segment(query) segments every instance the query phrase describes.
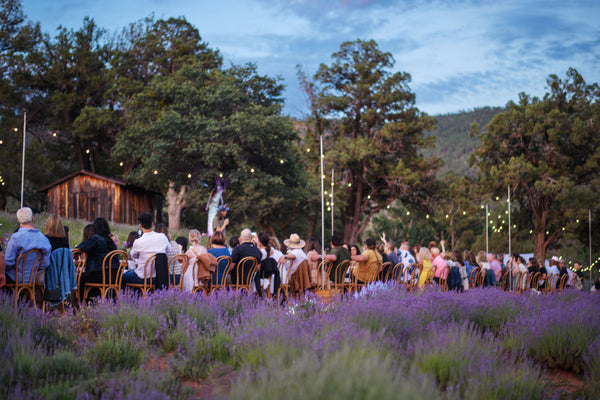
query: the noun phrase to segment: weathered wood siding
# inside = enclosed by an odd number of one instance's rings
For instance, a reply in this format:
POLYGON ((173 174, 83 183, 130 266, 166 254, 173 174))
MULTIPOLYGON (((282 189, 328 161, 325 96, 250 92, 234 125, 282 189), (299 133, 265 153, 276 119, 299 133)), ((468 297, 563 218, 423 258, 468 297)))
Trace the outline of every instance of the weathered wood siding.
POLYGON ((113 223, 137 224, 137 218, 143 212, 147 211, 156 216, 155 211, 156 207, 154 194, 135 187, 125 186, 98 177, 81 174, 48 188, 48 212, 58 214, 66 218, 83 219, 91 222, 98 217, 102 217, 113 223))

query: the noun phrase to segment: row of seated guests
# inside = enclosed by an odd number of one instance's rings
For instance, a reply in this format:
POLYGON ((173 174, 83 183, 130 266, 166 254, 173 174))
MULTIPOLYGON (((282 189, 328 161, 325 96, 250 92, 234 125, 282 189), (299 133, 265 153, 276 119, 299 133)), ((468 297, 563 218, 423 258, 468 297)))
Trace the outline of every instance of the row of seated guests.
MULTIPOLYGON (((46 282, 46 271, 50 263, 50 257, 53 251, 64 248, 69 249, 68 228, 64 226, 58 215, 50 215, 45 224, 45 235, 33 226, 33 212, 28 206, 18 209, 16 215, 19 228, 11 237, 7 245, 5 255, 0 248, 0 288, 7 283, 14 284, 16 279, 16 263, 18 256, 34 249, 39 249, 42 253, 42 259, 37 272, 35 280, 36 285, 44 286, 46 282)), ((19 282, 29 282, 35 262, 35 257, 27 257, 19 271, 19 282)), ((35 292, 36 304, 41 305, 41 292, 35 292)), ((75 285, 75 282, 66 282, 64 283, 75 285)))

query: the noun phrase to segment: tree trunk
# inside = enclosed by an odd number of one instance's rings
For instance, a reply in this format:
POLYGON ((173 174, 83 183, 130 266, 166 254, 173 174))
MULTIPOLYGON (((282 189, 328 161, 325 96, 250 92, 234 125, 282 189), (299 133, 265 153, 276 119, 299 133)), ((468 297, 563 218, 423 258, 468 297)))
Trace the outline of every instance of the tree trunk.
POLYGON ((350 244, 350 245, 357 244, 358 238, 361 232, 359 229, 359 224, 351 224, 345 223, 344 226, 344 242, 350 244))
POLYGON ((540 263, 541 266, 544 263, 546 251, 545 228, 535 232, 534 241, 534 255, 540 263))
POLYGON ((182 209, 185 204, 185 200, 183 199, 186 189, 185 185, 181 185, 179 192, 174 191, 174 184, 171 182, 169 182, 169 188, 167 194, 168 219, 169 225, 168 230, 172 232, 179 230, 181 213, 182 209))

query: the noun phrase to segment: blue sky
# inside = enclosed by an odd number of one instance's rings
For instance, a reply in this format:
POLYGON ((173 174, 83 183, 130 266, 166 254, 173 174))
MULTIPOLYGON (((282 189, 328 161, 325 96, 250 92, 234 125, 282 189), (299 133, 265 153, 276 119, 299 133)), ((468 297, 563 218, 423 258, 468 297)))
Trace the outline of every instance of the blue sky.
POLYGON ((262 74, 282 77, 286 85, 286 113, 300 118, 307 113, 307 101, 299 86, 296 76, 296 65, 300 64, 310 76, 315 73, 320 63, 331 64, 331 53, 338 50, 341 42, 358 39, 375 39, 382 50, 391 52, 396 62, 394 70, 407 72, 412 75, 411 90, 416 93, 416 106, 429 114, 449 113, 485 106, 502 106, 522 92, 541 97, 546 91, 546 78, 553 73, 563 78, 568 67, 575 67, 588 83, 600 82, 600 0, 543 1, 373 0, 195 0, 24 0, 24 10, 29 20, 40 22, 44 31, 52 35, 59 25, 75 29, 81 26, 84 16, 92 17, 99 26, 113 32, 154 13, 155 18, 184 17, 195 26, 209 46, 220 50, 226 62, 239 63, 254 62, 262 74))

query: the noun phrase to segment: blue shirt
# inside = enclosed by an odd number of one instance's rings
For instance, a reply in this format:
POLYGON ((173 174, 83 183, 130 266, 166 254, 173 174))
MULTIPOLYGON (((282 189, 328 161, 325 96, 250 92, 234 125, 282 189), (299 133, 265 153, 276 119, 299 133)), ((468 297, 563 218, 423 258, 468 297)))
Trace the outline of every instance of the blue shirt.
MULTIPOLYGON (((221 281, 227 261, 222 259, 217 267, 215 273, 213 273, 212 280, 213 285, 217 284, 221 281)), ((211 254, 217 258, 221 256, 230 256, 229 248, 223 247, 225 248, 211 248, 206 251, 211 254)))
MULTIPOLYGON (((49 264, 49 258, 51 250, 51 245, 47 237, 37 229, 23 228, 21 227, 17 232, 12 235, 7 245, 5 256, 6 260, 6 269, 5 274, 14 281, 16 280, 16 271, 15 267, 16 261, 19 255, 33 249, 40 249, 43 254, 42 262, 38 270, 43 270, 47 268, 49 264)), ((24 267, 20 265, 20 282, 29 282, 35 258, 32 255, 25 260, 24 267)))

